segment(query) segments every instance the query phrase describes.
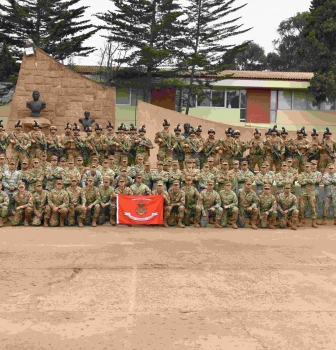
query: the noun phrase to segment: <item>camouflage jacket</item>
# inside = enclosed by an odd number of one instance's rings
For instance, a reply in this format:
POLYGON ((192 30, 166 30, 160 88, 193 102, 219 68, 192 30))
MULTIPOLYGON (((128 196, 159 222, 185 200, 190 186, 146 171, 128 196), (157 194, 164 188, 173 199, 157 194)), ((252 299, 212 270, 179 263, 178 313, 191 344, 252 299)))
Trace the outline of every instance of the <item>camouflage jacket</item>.
POLYGON ((135 182, 130 188, 131 188, 133 195, 140 196, 146 195, 150 195, 151 193, 151 192, 150 188, 146 185, 142 183, 141 183, 139 187, 135 182))
POLYGON ((316 176, 314 173, 310 172, 308 173, 304 172, 298 175, 298 183, 300 184, 301 188, 301 195, 306 195, 310 196, 314 195, 315 197, 315 190, 316 176))
POLYGON ((83 188, 83 194, 85 198, 86 203, 84 204, 85 206, 101 204, 100 203, 101 200, 100 193, 97 187, 93 186, 90 189, 88 186, 83 188))
POLYGON ((99 190, 101 201, 101 203, 105 203, 110 204, 112 203, 111 200, 112 195, 114 194, 114 190, 112 186, 107 187, 101 186, 100 185, 99 190))
POLYGON ((35 192, 33 194, 33 198, 34 210, 38 210, 43 208, 44 207, 48 204, 48 191, 43 189, 41 193, 35 192))
POLYGON ((69 198, 68 193, 65 189, 61 189, 61 191, 59 191, 56 189, 52 190, 51 190, 48 195, 48 203, 52 210, 53 209, 56 207, 61 208, 68 208, 69 204, 69 198))
POLYGON ((4 206, 8 206, 9 204, 9 198, 6 192, 0 190, 0 208, 4 206))
POLYGON ((277 210, 277 206, 276 199, 272 194, 266 195, 264 193, 259 196, 259 204, 260 212, 262 213, 268 211, 275 211, 277 210))
POLYGON ((327 197, 336 197, 336 173, 331 174, 327 173, 326 172, 323 176, 324 192, 327 197))
POLYGON ((252 189, 250 192, 246 192, 245 189, 243 189, 239 192, 238 197, 239 208, 240 207, 247 207, 258 208, 259 202, 259 200, 255 192, 252 189))
POLYGON ((220 196, 218 192, 214 190, 210 192, 206 191, 208 190, 206 189, 202 191, 200 195, 200 204, 202 209, 202 213, 203 215, 211 208, 220 208, 221 204, 221 200, 220 196))
POLYGON ((221 200, 221 206, 224 208, 226 206, 230 207, 228 208, 230 209, 234 207, 238 207, 238 198, 234 191, 227 192, 224 190, 223 190, 219 192, 219 193, 221 200))
POLYGON ((287 197, 284 193, 281 193, 277 198, 277 207, 279 211, 287 211, 285 210, 293 211, 291 210, 297 209, 297 198, 294 194, 290 193, 287 197))
POLYGON ((66 190, 68 194, 69 200, 69 205, 73 205, 75 206, 80 205, 84 205, 86 204, 86 200, 81 187, 77 186, 74 188, 70 186, 66 190))
POLYGON ((195 205, 198 205, 200 195, 198 191, 194 186, 189 187, 184 186, 183 188, 182 186, 182 190, 185 194, 185 207, 188 208, 189 208, 195 205))
POLYGON ((185 195, 184 191, 183 191, 179 189, 176 193, 173 188, 170 188, 168 191, 169 198, 170 202, 170 205, 175 204, 179 205, 177 206, 183 205, 184 207, 185 203, 185 195))
POLYGON ((199 185, 200 189, 205 189, 207 188, 207 184, 209 180, 213 180, 215 179, 215 175, 210 172, 207 173, 202 171, 200 173, 199 185))
POLYGON ((20 192, 16 192, 13 197, 13 200, 15 207, 16 208, 20 206, 23 206, 23 208, 32 207, 33 209, 33 196, 31 192, 25 191, 22 195, 20 192))

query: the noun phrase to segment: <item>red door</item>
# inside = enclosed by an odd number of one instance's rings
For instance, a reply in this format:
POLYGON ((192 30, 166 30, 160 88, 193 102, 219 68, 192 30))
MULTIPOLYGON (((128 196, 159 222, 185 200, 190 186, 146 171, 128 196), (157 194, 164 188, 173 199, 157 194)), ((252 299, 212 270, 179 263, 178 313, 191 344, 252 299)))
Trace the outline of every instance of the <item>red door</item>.
POLYGON ((270 123, 270 111, 271 91, 262 89, 247 89, 247 111, 246 122, 259 123, 270 123))

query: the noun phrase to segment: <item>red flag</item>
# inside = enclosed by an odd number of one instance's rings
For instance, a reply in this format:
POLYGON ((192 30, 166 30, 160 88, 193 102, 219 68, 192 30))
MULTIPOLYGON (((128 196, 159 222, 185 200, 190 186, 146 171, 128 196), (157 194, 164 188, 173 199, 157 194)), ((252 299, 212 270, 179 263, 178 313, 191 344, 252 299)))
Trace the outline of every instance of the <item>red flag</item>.
POLYGON ((163 196, 159 195, 151 196, 139 196, 117 195, 117 224, 153 225, 163 224, 163 205, 164 201, 163 196))

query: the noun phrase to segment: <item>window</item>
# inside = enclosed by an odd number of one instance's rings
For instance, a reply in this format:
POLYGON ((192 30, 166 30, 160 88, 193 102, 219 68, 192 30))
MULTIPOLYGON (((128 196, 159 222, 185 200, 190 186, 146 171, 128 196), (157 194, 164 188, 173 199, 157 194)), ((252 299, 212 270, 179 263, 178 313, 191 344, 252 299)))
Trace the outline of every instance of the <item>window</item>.
POLYGON ((130 105, 131 97, 131 90, 129 89, 124 88, 120 87, 117 87, 116 90, 116 104, 119 105, 130 105))
POLYGON ((239 108, 239 91, 227 91, 227 108, 239 108))
POLYGON ((197 106, 202 107, 210 107, 211 105, 211 100, 209 98, 211 95, 211 91, 209 90, 205 91, 204 92, 202 95, 198 95, 197 98, 197 106))
POLYGON ((276 123, 277 119, 277 92, 278 91, 274 90, 272 91, 271 92, 270 110, 270 122, 272 123, 276 123))
POLYGON ((212 93, 212 106, 215 107, 224 107, 225 105, 225 90, 213 90, 212 93))
POLYGON ((321 109, 327 111, 331 111, 335 110, 335 102, 336 101, 327 99, 326 101, 321 104, 321 109))
POLYGON ((143 99, 143 93, 142 89, 132 88, 131 89, 131 106, 137 106, 137 101, 140 100, 142 101, 143 99))
POLYGON ((307 91, 294 91, 293 102, 293 109, 296 110, 306 110, 307 108, 307 91))
POLYGON ((241 109, 245 109, 246 107, 246 90, 240 90, 240 107, 241 109))
POLYGON ((278 109, 281 110, 288 110, 292 109, 292 91, 278 91, 278 109))

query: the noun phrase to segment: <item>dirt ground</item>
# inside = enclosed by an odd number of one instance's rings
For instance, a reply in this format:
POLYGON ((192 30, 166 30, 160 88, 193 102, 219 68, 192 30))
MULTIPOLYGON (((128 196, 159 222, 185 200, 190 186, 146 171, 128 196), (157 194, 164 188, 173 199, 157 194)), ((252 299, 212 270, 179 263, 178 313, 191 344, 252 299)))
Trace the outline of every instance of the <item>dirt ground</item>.
POLYGON ((73 349, 77 350, 132 349, 136 350, 207 349, 246 349, 250 350, 275 349, 336 349, 336 228, 331 222, 317 230, 308 226, 295 231, 287 230, 213 229, 138 227, 120 227, 102 226, 95 228, 43 228, 5 227, 0 229, 0 274, 1 278, 0 301, 0 350, 54 350, 73 349))

